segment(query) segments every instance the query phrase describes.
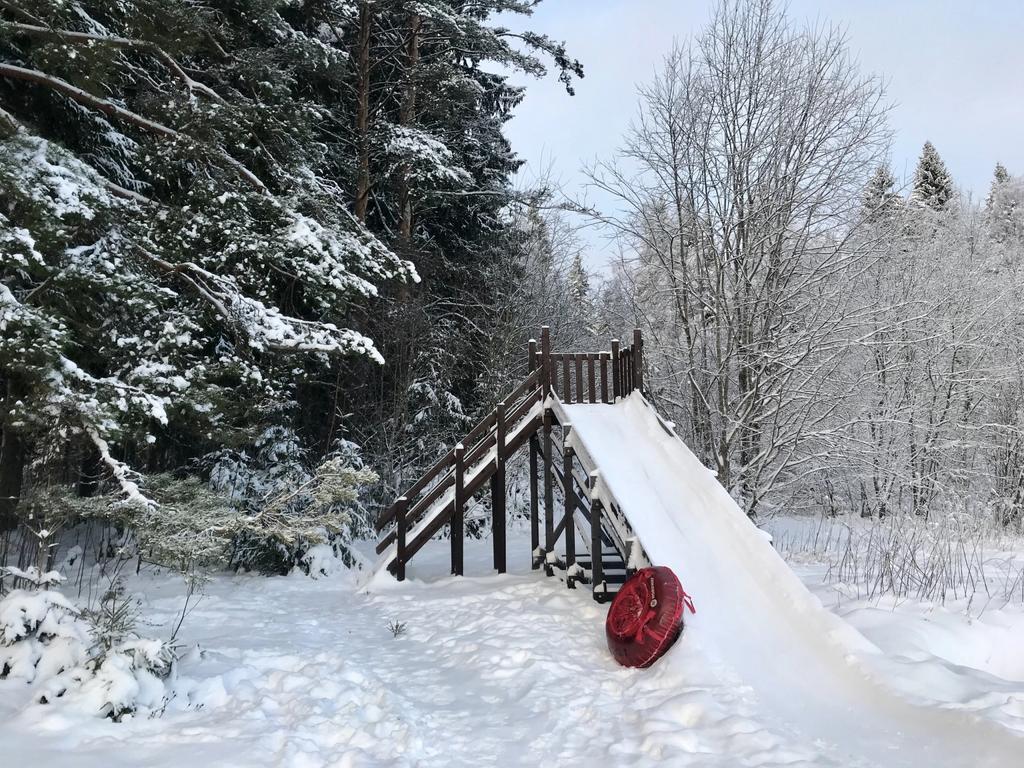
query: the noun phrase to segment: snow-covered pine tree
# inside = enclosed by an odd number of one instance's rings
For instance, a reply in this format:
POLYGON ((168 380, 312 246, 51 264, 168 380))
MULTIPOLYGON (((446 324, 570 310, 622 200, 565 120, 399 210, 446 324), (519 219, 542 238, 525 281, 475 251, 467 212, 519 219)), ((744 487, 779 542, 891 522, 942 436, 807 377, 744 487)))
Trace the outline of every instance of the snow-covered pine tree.
POLYGON ((896 180, 888 163, 883 163, 877 169, 871 178, 865 190, 863 203, 865 219, 872 222, 883 222, 890 219, 899 209, 901 199, 895 188, 896 180))
POLYGON ((582 263, 582 257, 579 251, 573 257, 568 276, 570 295, 572 299, 578 306, 582 307, 590 298, 589 276, 582 263))
POLYGON ((915 172, 911 200, 916 203, 936 211, 945 210, 955 193, 952 177, 931 141, 925 141, 915 172))
POLYGON ((357 197, 367 190, 366 224, 399 253, 414 263, 424 282, 385 293, 367 317, 367 327, 390 364, 383 370, 364 365, 357 376, 362 386, 353 399, 356 412, 365 414, 365 434, 355 436, 383 461, 395 461, 404 477, 435 460, 407 442, 393 443, 387 436, 416 434, 416 442, 450 443, 452 424, 492 406, 494 382, 479 375, 488 363, 492 338, 499 336, 514 273, 508 258, 515 250, 516 229, 508 211, 517 196, 510 178, 521 165, 502 134, 503 125, 524 94, 497 70, 517 70, 540 77, 551 60, 566 86, 583 70, 565 54, 565 46, 533 32, 513 32, 496 20, 501 13, 531 14, 534 3, 487 0, 469 5, 451 0, 428 0, 411 7, 401 2, 358 3, 360 24, 353 28, 348 49, 361 75, 353 92, 357 129, 366 111, 365 150, 354 185, 357 197), (437 405, 458 403, 460 408, 421 407, 426 386, 437 405), (444 350, 439 360, 427 352, 444 350))
POLYGON ((991 182, 989 194, 986 199, 986 210, 991 211, 995 199, 1000 188, 1010 180, 1010 174, 1002 163, 997 162, 994 169, 992 182, 991 182))
POLYGON ((998 242, 1004 243, 1024 241, 1024 179, 1011 175, 1003 165, 997 163, 985 208, 985 216, 991 236, 998 242))
POLYGON ((185 0, 94 0, 72 3, 40 0, 0 8, 0 382, 5 496, 19 497, 22 479, 75 482, 77 466, 113 479, 124 501, 151 506, 136 470, 168 468, 224 444, 244 444, 264 429, 261 413, 285 414, 304 381, 322 376, 333 359, 363 357, 378 364, 382 358, 370 339, 350 325, 350 307, 376 295, 381 282, 415 279, 414 267, 397 257, 341 205, 350 168, 337 125, 348 121, 334 95, 345 87, 347 54, 334 47, 334 24, 346 23, 350 9, 345 3, 235 2, 190 3, 185 0))

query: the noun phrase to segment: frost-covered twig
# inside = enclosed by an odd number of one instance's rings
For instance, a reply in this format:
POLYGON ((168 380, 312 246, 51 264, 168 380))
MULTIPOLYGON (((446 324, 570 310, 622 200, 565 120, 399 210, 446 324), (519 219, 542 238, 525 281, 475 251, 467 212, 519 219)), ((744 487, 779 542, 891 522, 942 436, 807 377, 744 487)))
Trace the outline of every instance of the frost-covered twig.
POLYGON ((107 465, 125 496, 123 503, 144 508, 155 508, 157 503, 143 494, 138 484, 131 478, 134 473, 128 466, 111 455, 107 442, 102 438, 94 427, 86 425, 86 431, 99 453, 102 461, 107 465))

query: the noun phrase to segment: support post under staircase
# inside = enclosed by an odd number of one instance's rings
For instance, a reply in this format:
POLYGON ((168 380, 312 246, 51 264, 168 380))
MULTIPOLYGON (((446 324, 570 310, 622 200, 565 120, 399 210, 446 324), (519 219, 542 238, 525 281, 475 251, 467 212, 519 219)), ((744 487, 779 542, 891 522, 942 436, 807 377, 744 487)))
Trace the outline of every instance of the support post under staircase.
POLYGON ((452 575, 463 575, 464 569, 464 514, 466 505, 464 482, 464 446, 460 443, 455 446, 454 453, 454 479, 455 483, 454 496, 454 509, 450 520, 451 570, 452 575))
POLYGON ((495 471, 491 478, 492 510, 492 533, 494 568, 499 573, 505 573, 507 569, 506 556, 506 469, 505 464, 506 442, 506 405, 503 401, 497 404, 495 464, 495 471))
POLYGON ((573 484, 573 462, 574 452, 569 443, 571 432, 571 424, 563 424, 563 491, 565 512, 564 517, 565 561, 567 576, 566 583, 569 588, 575 588, 574 580, 571 573, 575 564, 575 518, 576 499, 573 484))
POLYGON ((555 545, 554 528, 554 479, 552 449, 552 441, 553 415, 550 408, 545 408, 543 416, 542 451, 544 471, 545 543, 544 551, 545 557, 545 573, 549 576, 553 575, 553 571, 546 561, 546 555, 554 550, 555 545))
POLYGON ((395 510, 396 526, 396 561, 395 576, 398 581, 404 581, 406 574, 406 541, 407 527, 406 522, 407 498, 403 496, 397 499, 394 506, 395 510))
POLYGON ((591 556, 591 577, 592 587, 595 592, 603 587, 604 576, 603 571, 602 515, 602 501, 592 493, 599 482, 599 472, 593 471, 590 477, 590 485, 591 493, 590 510, 591 540, 590 544, 591 556))
MULTIPOLYGON (((539 559, 537 555, 540 545, 539 516, 538 478, 539 441, 536 433, 529 437, 529 481, 530 513, 531 553, 531 568, 536 570, 539 566, 539 559)), ((530 374, 538 368, 537 352, 537 343, 535 339, 530 339, 528 349, 528 369, 530 374)))

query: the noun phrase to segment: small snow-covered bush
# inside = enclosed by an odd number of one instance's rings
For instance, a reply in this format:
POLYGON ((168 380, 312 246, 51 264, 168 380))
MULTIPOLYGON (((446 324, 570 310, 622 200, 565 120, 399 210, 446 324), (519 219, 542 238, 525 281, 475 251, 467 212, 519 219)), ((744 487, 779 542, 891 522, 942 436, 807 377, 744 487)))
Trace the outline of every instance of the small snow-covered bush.
POLYGON ((345 544, 355 536, 366 532, 370 520, 361 499, 365 488, 377 482, 377 475, 363 465, 357 445, 341 440, 328 457, 312 468, 307 467, 306 456, 292 430, 276 427, 265 430, 255 443, 253 452, 224 452, 214 457, 210 477, 210 487, 237 504, 236 526, 231 530, 229 559, 232 565, 268 573, 286 573, 296 566, 308 573, 320 573, 325 550, 317 548, 327 544, 345 562, 345 544))
POLYGON ((27 569, 3 568, 0 574, 31 583, 32 589, 13 589, 0 600, 0 678, 17 678, 37 686, 33 699, 42 704, 48 704, 60 699, 79 711, 119 720, 126 714, 138 711, 160 711, 168 698, 164 682, 171 670, 174 658, 173 649, 164 641, 137 637, 133 628, 135 614, 119 586, 110 589, 95 612, 80 611, 64 594, 49 588, 63 579, 54 572, 41 574, 34 568, 27 569))
POLYGON ((0 573, 33 583, 36 589, 15 589, 0 599, 0 678, 11 676, 24 679, 29 682, 52 677, 83 664, 87 659, 91 641, 88 624, 82 620, 79 610, 61 593, 44 587, 60 582, 60 576, 54 573, 40 574, 34 567, 24 571, 13 568, 3 568, 0 573))
POLYGON ((139 641, 124 644, 105 657, 95 669, 94 673, 82 686, 78 694, 80 705, 88 711, 99 713, 118 721, 126 714, 141 710, 158 710, 164 706, 167 699, 164 680, 170 668, 170 652, 162 642, 149 640, 139 641))
POLYGON ((65 697, 69 705, 81 712, 100 715, 119 721, 127 714, 138 712, 148 713, 161 711, 168 701, 168 693, 165 681, 172 668, 174 656, 171 648, 161 640, 135 638, 118 644, 105 653, 90 659, 83 664, 46 680, 36 698, 43 705, 65 697))

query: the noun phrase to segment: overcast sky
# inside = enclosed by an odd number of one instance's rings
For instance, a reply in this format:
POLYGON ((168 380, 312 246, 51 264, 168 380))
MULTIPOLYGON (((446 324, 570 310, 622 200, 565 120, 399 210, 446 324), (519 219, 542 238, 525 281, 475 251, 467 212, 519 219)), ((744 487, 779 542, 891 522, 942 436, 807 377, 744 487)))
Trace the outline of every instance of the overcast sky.
MULTIPOLYGON (((960 187, 983 199, 997 159, 1013 173, 1024 174, 1024 0, 790 0, 788 13, 795 21, 829 21, 847 28, 850 48, 864 70, 887 78, 895 136, 891 159, 897 177, 910 178, 923 141, 932 140, 960 187)), ((709 0, 545 0, 525 26, 567 42, 571 54, 583 61, 586 77, 576 85, 577 96, 570 98, 553 76, 541 81, 516 80, 527 85, 527 97, 506 129, 513 146, 529 164, 523 175, 528 179, 540 168, 550 167, 569 192, 579 194, 585 181, 579 169, 586 160, 610 157, 637 110, 636 84, 650 80, 675 40, 684 41, 701 30, 714 3, 709 0)), ((588 262, 596 268, 608 260, 611 250, 597 235, 588 233, 588 262)), ((600 206, 601 199, 591 194, 590 199, 600 206)))

